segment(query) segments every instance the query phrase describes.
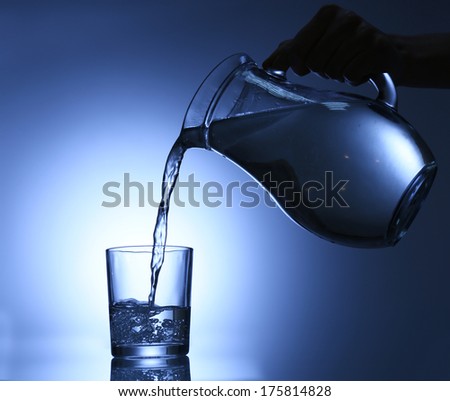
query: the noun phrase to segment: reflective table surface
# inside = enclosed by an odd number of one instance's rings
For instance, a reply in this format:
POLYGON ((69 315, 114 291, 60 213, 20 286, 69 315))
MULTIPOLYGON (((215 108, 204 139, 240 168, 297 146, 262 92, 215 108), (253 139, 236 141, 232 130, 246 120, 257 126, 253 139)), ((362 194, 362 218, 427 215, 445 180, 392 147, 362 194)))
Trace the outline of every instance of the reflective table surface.
POLYGON ((220 355, 220 351, 215 355, 203 355, 198 352, 192 351, 189 356, 173 358, 125 359, 112 357, 107 344, 92 340, 62 338, 30 341, 16 344, 21 346, 12 348, 3 342, 0 354, 0 380, 15 381, 79 381, 104 381, 127 380, 170 381, 203 380, 262 380, 262 372, 254 361, 237 356, 220 355))

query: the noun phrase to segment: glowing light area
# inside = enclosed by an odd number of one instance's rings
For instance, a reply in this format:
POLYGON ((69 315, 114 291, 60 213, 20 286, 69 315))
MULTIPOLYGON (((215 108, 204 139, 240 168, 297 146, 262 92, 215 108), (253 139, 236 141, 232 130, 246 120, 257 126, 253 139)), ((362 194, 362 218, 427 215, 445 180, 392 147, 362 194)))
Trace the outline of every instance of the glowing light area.
MULTIPOLYGON (((20 146, 20 137, 10 137, 11 157, 26 161, 8 176, 9 197, 5 206, 9 248, 4 260, 9 269, 3 272, 2 308, 9 330, 2 341, 5 353, 15 357, 2 370, 15 372, 13 377, 41 379, 84 377, 74 356, 54 344, 66 344, 86 356, 91 344, 97 344, 98 354, 109 356, 109 336, 105 258, 104 249, 114 246, 151 243, 157 209, 147 205, 139 208, 137 190, 132 188, 130 207, 120 206, 112 208, 101 207, 106 198, 102 190, 105 182, 116 181, 123 185, 124 173, 129 173, 132 180, 153 185, 158 200, 165 158, 180 129, 181 121, 173 118, 174 113, 183 115, 185 104, 166 101, 152 105, 142 92, 133 99, 119 99, 113 93, 124 85, 136 88, 137 81, 123 80, 116 87, 96 85, 95 92, 71 92, 70 98, 55 98, 59 105, 59 112, 52 116, 53 102, 44 104, 16 128, 39 138, 32 146, 20 146), (16 358, 23 358, 30 349, 21 347, 24 342, 36 345, 35 358, 47 368, 33 375, 36 365, 19 366, 16 358), (44 356, 44 349, 60 355, 56 358, 44 356), (65 368, 64 357, 72 362, 73 369, 65 368), (55 373, 57 365, 64 368, 60 375, 55 373), (142 109, 156 110, 150 115, 142 109)), ((192 361, 212 360, 239 354, 246 360, 246 377, 255 378, 260 369, 260 338, 268 341, 271 331, 262 336, 268 315, 276 313, 276 304, 270 298, 282 301, 281 288, 291 274, 284 270, 293 268, 289 244, 284 238, 285 225, 295 233, 297 229, 280 210, 261 204, 251 208, 240 208, 239 201, 246 200, 238 189, 232 191, 232 206, 208 207, 204 205, 180 207, 171 202, 168 243, 194 247, 194 270, 192 304, 192 361), (283 234, 274 238, 273 229, 283 234), (263 315, 259 312, 262 304, 266 304, 263 315)), ((179 179, 185 181, 192 172, 200 183, 215 181, 225 188, 231 182, 245 182, 251 179, 238 168, 213 152, 192 149, 187 151, 179 179)), ((307 242, 299 247, 299 253, 307 250, 307 242)))
MULTIPOLYGON (((101 206, 104 199, 102 188, 105 182, 119 179, 125 171, 145 181, 154 181, 159 189, 166 154, 178 134, 185 105, 182 101, 154 101, 142 81, 142 76, 123 75, 115 71, 107 73, 101 67, 99 71, 68 71, 66 76, 52 77, 50 82, 41 82, 17 88, 9 106, 14 123, 10 125, 1 160, 9 173, 3 182, 9 193, 2 203, 4 233, 1 238, 5 248, 0 297, 2 316, 1 336, 2 355, 9 353, 12 359, 24 356, 23 342, 41 341, 40 348, 60 337, 66 338, 68 345, 76 346, 76 341, 87 337, 103 345, 103 353, 109 354, 109 336, 105 260, 104 249, 116 245, 150 243, 155 213, 151 208, 125 208, 107 209, 101 206), (16 118, 15 104, 20 102, 28 112, 26 118, 16 118), (41 93, 47 94, 46 102, 38 102, 41 93), (168 118, 173 112, 180 115, 179 120, 168 118)), ((13 359, 3 370, 8 372, 14 364, 13 359)), ((21 376, 19 365, 13 377, 21 376)))
MULTIPOLYGON (((407 185, 422 168, 424 161, 417 149, 416 144, 407 138, 405 136, 403 132, 395 126, 387 122, 383 122, 385 126, 380 126, 380 133, 383 129, 385 133, 382 137, 382 145, 383 147, 379 153, 380 155, 380 159, 387 163, 387 167, 389 168, 391 164, 396 166, 396 179, 401 180, 407 185)), ((379 163, 378 158, 374 162, 379 163)))
POLYGON ((321 104, 327 107, 329 110, 334 111, 345 111, 349 106, 349 104, 345 102, 322 102, 321 104))

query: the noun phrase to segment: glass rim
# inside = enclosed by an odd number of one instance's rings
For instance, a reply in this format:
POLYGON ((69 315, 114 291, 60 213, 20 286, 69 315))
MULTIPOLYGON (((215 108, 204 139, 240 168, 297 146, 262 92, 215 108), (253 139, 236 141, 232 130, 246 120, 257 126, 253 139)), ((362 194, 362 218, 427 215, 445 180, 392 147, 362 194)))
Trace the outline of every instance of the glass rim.
MULTIPOLYGON (((155 245, 127 245, 125 246, 119 246, 113 247, 106 249, 107 253, 115 252, 134 253, 151 253, 155 245)), ((157 247, 164 248, 165 252, 186 251, 193 252, 193 247, 174 245, 161 245, 157 247)))

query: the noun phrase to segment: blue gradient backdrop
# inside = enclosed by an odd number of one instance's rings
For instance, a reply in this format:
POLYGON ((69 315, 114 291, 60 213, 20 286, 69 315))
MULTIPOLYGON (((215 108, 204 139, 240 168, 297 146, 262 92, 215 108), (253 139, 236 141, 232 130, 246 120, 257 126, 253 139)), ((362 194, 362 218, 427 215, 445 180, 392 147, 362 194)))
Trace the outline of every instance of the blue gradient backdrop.
MULTIPOLYGON (((133 180, 154 183, 157 199, 165 156, 178 135, 187 105, 201 81, 216 63, 234 52, 245 51, 260 63, 280 41, 293 35, 315 12, 323 1, 174 1, 0 2, 0 161, 1 171, 0 380, 109 379, 110 362, 104 249, 113 246, 150 243, 156 212, 154 207, 139 208, 136 201, 130 207, 104 208, 102 186, 106 181, 122 181, 127 171, 133 180)), ((194 247, 194 265, 191 369, 192 379, 329 380, 421 380, 450 378, 450 310, 448 232, 450 225, 449 90, 399 89, 400 112, 419 130, 435 153, 441 169, 430 195, 407 236, 395 248, 382 250, 357 250, 330 244, 295 226, 280 210, 263 206, 251 209, 219 207, 171 207, 168 243, 194 247)), ((384 31, 409 34, 448 30, 449 3, 442 0, 432 2, 375 1, 340 1, 340 5, 357 11, 384 31)), ((213 153, 194 149, 187 153, 180 177, 185 181, 192 172, 200 182, 247 180, 246 174, 213 153)), ((314 77, 294 78, 308 85, 346 89, 314 77)))

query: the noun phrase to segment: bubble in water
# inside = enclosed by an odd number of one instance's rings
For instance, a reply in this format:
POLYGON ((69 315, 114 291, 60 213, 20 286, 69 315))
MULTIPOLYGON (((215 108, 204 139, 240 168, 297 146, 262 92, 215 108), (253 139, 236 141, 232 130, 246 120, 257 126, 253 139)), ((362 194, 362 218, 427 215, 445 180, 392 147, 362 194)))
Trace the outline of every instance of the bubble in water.
POLYGON ((131 302, 128 299, 127 302, 114 304, 110 309, 111 331, 111 341, 113 346, 128 345, 149 345, 157 343, 184 343, 188 341, 189 333, 190 308, 168 307, 151 308, 148 304, 144 303, 131 302))

